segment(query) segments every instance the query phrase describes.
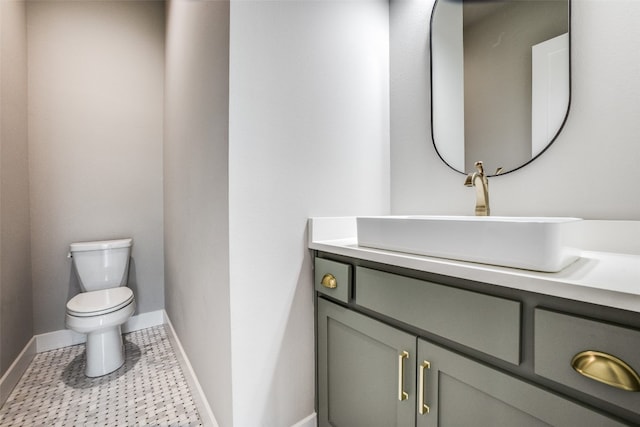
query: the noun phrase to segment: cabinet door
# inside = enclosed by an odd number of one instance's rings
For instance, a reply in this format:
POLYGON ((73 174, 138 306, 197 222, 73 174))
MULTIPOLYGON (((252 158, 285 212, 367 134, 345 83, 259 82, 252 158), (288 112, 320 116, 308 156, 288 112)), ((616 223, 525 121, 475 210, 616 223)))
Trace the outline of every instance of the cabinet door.
POLYGON ((594 411, 484 365, 425 341, 418 339, 418 387, 423 386, 422 393, 418 390, 418 411, 424 404, 422 414, 417 415, 417 427, 473 426, 475 427, 524 426, 606 426, 623 425, 594 411))
POLYGON ((319 426, 346 427, 413 427, 415 423, 415 395, 416 337, 322 299, 318 299, 318 406, 319 426))

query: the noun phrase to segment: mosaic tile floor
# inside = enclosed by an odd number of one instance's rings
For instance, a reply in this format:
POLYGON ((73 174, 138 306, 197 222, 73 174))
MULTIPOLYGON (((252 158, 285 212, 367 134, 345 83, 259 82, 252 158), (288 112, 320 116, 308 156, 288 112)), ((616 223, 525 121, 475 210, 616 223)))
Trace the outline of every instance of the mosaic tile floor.
POLYGON ((126 362, 123 366, 111 374, 96 378, 84 377, 84 345, 72 346, 38 354, 36 356, 0 411, 0 427, 29 426, 198 426, 202 425, 196 406, 163 326, 158 326, 125 335, 126 362))

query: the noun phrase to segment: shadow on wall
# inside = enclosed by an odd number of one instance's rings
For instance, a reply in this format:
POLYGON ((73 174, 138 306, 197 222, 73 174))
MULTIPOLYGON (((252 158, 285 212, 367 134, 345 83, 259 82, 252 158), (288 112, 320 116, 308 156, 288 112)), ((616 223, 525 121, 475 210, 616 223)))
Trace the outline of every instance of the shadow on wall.
POLYGON ((140 294, 138 291, 138 285, 137 276, 136 263, 134 257, 130 257, 129 266, 128 278, 128 282, 127 286, 132 290, 136 302, 136 306, 134 314, 139 314, 139 308, 142 301, 140 294))
POLYGON ((69 276, 68 293, 66 301, 68 301, 76 295, 81 292, 79 281, 73 263, 73 258, 69 257, 68 260, 69 261, 68 265, 70 273, 69 276))

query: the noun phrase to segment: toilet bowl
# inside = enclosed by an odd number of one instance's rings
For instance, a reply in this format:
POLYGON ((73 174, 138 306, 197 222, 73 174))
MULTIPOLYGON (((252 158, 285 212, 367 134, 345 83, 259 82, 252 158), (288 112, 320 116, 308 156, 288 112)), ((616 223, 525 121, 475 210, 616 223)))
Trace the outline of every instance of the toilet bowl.
POLYGON ((86 346, 86 360, 85 375, 89 377, 97 377, 113 372, 124 364, 125 358, 121 327, 135 312, 135 300, 132 290, 126 287, 130 252, 133 239, 121 239, 119 240, 75 243, 71 245, 70 255, 73 259, 74 266, 83 292, 73 297, 66 305, 66 326, 73 331, 87 335, 86 346))

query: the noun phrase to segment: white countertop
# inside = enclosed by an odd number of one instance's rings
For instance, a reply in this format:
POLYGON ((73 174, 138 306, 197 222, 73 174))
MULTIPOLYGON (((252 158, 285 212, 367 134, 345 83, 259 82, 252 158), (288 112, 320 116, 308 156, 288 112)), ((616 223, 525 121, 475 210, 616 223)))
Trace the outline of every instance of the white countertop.
MULTIPOLYGON (((334 218, 309 218, 309 248, 320 251, 427 272, 492 284, 527 291, 632 311, 640 313, 640 254, 590 250, 583 250, 579 260, 557 273, 545 273, 416 255, 398 252, 362 247, 358 245, 355 217, 338 217, 334 218)), ((640 226, 637 221, 628 221, 629 224, 618 224, 614 227, 619 229, 622 225, 632 227, 632 239, 640 237, 635 235, 640 226)), ((605 222, 590 221, 590 230, 613 229, 605 222)))

